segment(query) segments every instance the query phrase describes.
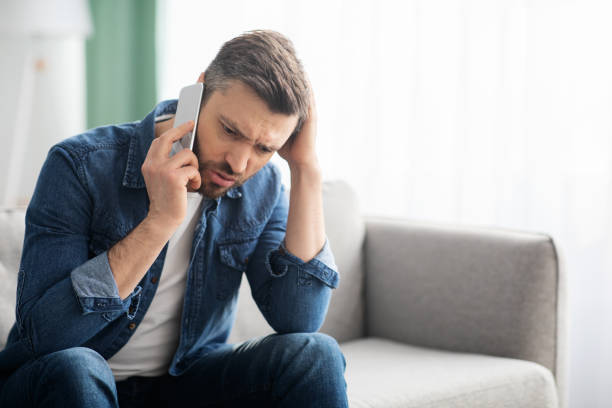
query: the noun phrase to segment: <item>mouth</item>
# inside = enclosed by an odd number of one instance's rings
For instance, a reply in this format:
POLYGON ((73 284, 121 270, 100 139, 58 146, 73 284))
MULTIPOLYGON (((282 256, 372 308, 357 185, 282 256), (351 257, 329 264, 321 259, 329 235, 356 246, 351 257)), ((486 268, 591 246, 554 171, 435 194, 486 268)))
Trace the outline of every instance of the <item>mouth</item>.
POLYGON ((208 174, 211 181, 216 184, 223 187, 229 187, 236 183, 236 178, 232 178, 216 171, 209 169, 206 171, 210 174, 208 174))

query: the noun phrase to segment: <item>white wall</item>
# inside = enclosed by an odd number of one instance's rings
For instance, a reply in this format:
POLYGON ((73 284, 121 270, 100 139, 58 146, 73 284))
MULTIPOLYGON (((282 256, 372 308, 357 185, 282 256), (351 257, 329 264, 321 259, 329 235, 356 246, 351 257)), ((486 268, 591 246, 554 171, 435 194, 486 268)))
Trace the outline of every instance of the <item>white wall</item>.
POLYGON ((265 28, 281 31, 292 39, 314 85, 319 113, 318 151, 325 177, 346 179, 356 188, 363 212, 453 223, 486 225, 551 233, 565 256, 568 276, 570 347, 569 351, 570 407, 608 408, 612 399, 609 370, 612 365, 612 115, 612 2, 605 0, 386 0, 268 1, 231 0, 216 2, 158 0, 162 18, 159 55, 159 97, 175 97, 180 87, 193 82, 225 41, 246 30, 265 28))

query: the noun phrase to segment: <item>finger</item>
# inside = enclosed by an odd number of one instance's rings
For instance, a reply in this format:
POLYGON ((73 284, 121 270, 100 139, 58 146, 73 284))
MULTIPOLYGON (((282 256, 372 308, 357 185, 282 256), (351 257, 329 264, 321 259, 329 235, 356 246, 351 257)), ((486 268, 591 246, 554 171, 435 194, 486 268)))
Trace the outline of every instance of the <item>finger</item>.
POLYGON ((194 120, 190 120, 176 127, 170 129, 163 133, 160 137, 160 139, 168 139, 172 142, 178 140, 186 133, 192 130, 194 125, 194 120))
POLYGON ((308 118, 312 117, 316 117, 317 111, 316 106, 316 102, 313 90, 310 88, 309 102, 308 113, 307 112, 308 118))
POLYGON ((193 130, 194 122, 190 120, 190 121, 184 123, 175 128, 170 129, 165 132, 160 136, 154 140, 151 146, 154 155, 164 157, 168 157, 172 148, 172 143, 180 139, 187 133, 193 130))
POLYGON ((198 190, 201 186, 202 181, 201 176, 202 175, 198 172, 197 171, 197 176, 190 179, 188 183, 189 187, 190 187, 195 190, 198 190))
POLYGON ((312 86, 312 82, 311 82, 309 77, 306 73, 305 75, 305 79, 308 87, 309 101, 309 105, 314 108, 315 107, 316 107, 315 99, 314 95, 314 91, 312 86))
POLYGON ((184 149, 174 155, 170 159, 168 163, 171 168, 178 168, 191 165, 198 169, 199 163, 196 155, 188 148, 184 148, 184 149))
POLYGON ((201 186, 201 177, 199 172, 197 168, 192 166, 186 166, 176 170, 180 180, 181 180, 181 184, 186 186, 189 184, 192 188, 197 189, 201 186))

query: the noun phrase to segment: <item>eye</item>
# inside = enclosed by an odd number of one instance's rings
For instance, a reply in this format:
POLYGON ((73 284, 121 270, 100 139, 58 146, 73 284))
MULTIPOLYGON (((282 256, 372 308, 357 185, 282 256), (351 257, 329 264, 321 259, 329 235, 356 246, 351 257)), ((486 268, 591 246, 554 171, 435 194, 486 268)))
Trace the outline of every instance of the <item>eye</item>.
POLYGON ((273 150, 265 146, 259 145, 258 147, 258 151, 262 154, 268 154, 273 152, 273 150))
POLYGON ((222 125, 223 129, 226 134, 233 136, 237 135, 236 134, 232 129, 223 124, 222 125))

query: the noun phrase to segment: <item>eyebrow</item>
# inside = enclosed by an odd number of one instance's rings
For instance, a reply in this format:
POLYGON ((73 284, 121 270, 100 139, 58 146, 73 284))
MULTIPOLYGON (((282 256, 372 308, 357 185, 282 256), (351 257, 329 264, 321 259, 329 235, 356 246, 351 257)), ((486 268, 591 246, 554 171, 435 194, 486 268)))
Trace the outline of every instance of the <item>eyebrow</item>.
MULTIPOLYGON (((252 141, 252 139, 246 136, 238 127, 235 122, 221 114, 219 114, 219 119, 220 117, 221 122, 225 122, 228 126, 232 128, 233 131, 241 137, 247 140, 252 141)), ((262 143, 256 143, 260 146, 262 146, 273 151, 276 151, 280 149, 278 148, 273 146, 269 146, 262 143)))

